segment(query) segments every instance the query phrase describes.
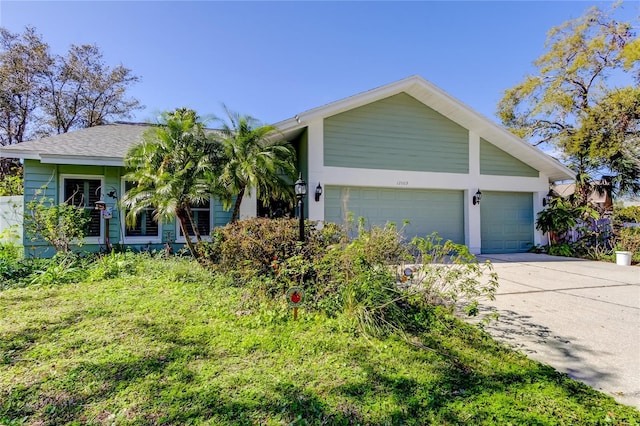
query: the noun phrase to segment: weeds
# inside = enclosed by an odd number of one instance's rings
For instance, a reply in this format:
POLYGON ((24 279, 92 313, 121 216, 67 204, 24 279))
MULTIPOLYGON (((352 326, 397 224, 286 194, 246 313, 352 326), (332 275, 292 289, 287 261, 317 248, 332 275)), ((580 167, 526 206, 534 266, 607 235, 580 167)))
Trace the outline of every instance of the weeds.
MULTIPOLYGON (((395 268, 381 267, 350 271, 350 283, 333 283, 344 310, 327 315, 317 307, 304 307, 295 322, 282 298, 256 298, 249 284, 233 284, 230 274, 211 274, 191 259, 132 255, 138 267, 117 277, 96 281, 82 280, 69 285, 5 290, 0 293, 0 314, 11 321, 0 321, 0 424, 57 424, 182 425, 186 424, 247 425, 324 424, 328 425, 439 424, 639 424, 640 414, 634 408, 616 404, 613 399, 498 344, 480 330, 457 320, 446 308, 396 301, 408 324, 416 325, 403 336, 395 333, 361 333, 363 329, 379 327, 396 315, 384 306, 403 294, 397 289, 395 268)), ((103 259, 88 257, 80 264, 90 271, 94 260, 105 271, 113 270, 98 262, 115 263, 123 260, 116 256, 103 259)), ((335 262, 347 252, 347 245, 334 245, 325 265, 335 262)))

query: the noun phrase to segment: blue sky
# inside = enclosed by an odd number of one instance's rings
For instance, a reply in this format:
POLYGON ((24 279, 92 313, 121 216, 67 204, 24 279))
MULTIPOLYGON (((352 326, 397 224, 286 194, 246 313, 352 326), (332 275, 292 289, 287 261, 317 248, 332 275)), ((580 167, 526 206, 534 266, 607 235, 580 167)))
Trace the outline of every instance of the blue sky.
MULTIPOLYGON (((592 5, 608 10, 612 2, 501 1, 397 2, 288 2, 84 1, 2 1, 0 5, 0 25, 14 32, 21 32, 26 25, 34 26, 55 53, 62 54, 73 44, 98 44, 110 65, 122 63, 143 79, 129 91, 147 107, 136 113, 135 121, 153 121, 159 111, 185 106, 195 109, 201 115, 221 115, 222 101, 231 109, 271 123, 289 118, 300 112, 416 74, 420 75, 486 116, 495 120, 495 108, 504 90, 520 82, 532 68, 532 61, 543 52, 546 33, 550 28, 580 16, 592 5)), ((615 13, 619 19, 629 20, 640 13, 640 2, 627 2, 615 13)))

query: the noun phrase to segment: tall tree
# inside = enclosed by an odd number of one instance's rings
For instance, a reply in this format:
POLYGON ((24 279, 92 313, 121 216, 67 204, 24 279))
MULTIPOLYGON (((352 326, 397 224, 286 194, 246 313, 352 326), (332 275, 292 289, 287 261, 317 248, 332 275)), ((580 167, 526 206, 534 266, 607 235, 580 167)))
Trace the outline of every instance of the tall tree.
POLYGON ((134 187, 123 195, 122 203, 128 210, 126 221, 130 224, 135 223, 136 217, 145 209, 154 208, 154 220, 164 222, 177 219, 188 246, 193 256, 199 257, 190 236, 192 230, 197 240, 201 240, 191 209, 208 201, 215 190, 210 183, 212 174, 221 167, 222 149, 214 134, 206 131, 203 123, 193 110, 182 108, 162 115, 161 124, 145 132, 141 143, 131 148, 125 159, 125 166, 130 170, 124 178, 135 183, 134 187))
POLYGON ((253 117, 232 112, 224 105, 227 121, 222 121, 221 136, 226 160, 217 184, 224 190, 221 197, 225 208, 230 208, 233 203, 232 223, 239 219, 240 208, 244 195, 249 195, 254 189, 258 199, 267 202, 271 199, 293 200, 293 194, 292 183, 296 176, 295 153, 290 144, 280 138, 274 126, 262 124, 253 117))
POLYGON ((27 27, 23 34, 14 34, 3 28, 0 28, 0 144, 5 146, 21 142, 30 136, 30 132, 37 124, 37 120, 34 116, 41 104, 40 94, 43 86, 45 75, 54 62, 47 45, 35 31, 33 27, 27 27))
MULTIPOLYGON (((52 66, 53 62, 48 46, 35 31, 33 27, 27 27, 23 34, 14 34, 0 27, 0 145, 6 146, 22 142, 31 136, 38 126, 38 109, 40 105, 40 94, 46 71, 52 66)), ((9 159, 0 159, 0 179, 9 174, 16 168, 16 161, 9 159)))
MULTIPOLYGON (((47 45, 33 27, 27 27, 22 34, 15 34, 4 28, 0 28, 0 145, 9 145, 55 133, 62 133, 75 129, 99 125, 111 120, 130 117, 131 112, 141 107, 138 100, 128 98, 126 93, 130 86, 140 79, 122 65, 111 68, 105 64, 100 48, 92 45, 73 45, 65 56, 51 54, 47 45)), ((0 179, 16 167, 12 160, 3 159, 0 163, 0 179)))
POLYGON ((58 56, 54 65, 47 74, 46 88, 43 92, 43 109, 46 114, 47 125, 56 133, 64 133, 74 128, 84 128, 103 124, 113 118, 129 118, 132 111, 140 108, 139 100, 126 98, 126 91, 130 85, 139 81, 139 77, 132 74, 131 70, 121 65, 112 68, 105 64, 102 53, 96 45, 72 45, 66 56, 58 56))
MULTIPOLYGON (((610 78, 622 80, 638 72, 640 49, 629 22, 618 22, 612 18, 615 7, 608 13, 592 7, 581 17, 551 29, 546 44, 547 51, 533 62, 538 72, 526 77, 523 82, 506 91, 498 106, 498 114, 504 124, 520 137, 527 138, 535 145, 548 143, 561 149, 576 171, 579 190, 586 194, 589 190, 587 177, 597 170, 605 169, 615 174, 619 192, 639 193, 640 189, 637 150, 629 149, 639 134, 638 120, 632 118, 636 113, 633 99, 637 97, 637 87, 615 87, 608 84, 610 78), (601 124, 607 124, 607 129, 596 129, 601 124)), ((585 202, 586 197, 577 197, 585 202)))

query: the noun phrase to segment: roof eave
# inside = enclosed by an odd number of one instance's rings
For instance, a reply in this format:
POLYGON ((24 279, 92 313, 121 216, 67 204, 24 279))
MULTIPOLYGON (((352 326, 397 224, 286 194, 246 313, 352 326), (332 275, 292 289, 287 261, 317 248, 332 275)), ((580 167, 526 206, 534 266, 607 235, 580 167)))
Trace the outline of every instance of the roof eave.
POLYGON ((55 164, 82 165, 112 166, 119 167, 124 166, 124 159, 119 157, 109 157, 87 156, 60 155, 58 154, 40 154, 39 158, 42 163, 55 164))
POLYGON ((40 156, 38 152, 35 152, 27 150, 10 150, 0 149, 0 158, 27 159, 32 159, 39 160, 40 156))

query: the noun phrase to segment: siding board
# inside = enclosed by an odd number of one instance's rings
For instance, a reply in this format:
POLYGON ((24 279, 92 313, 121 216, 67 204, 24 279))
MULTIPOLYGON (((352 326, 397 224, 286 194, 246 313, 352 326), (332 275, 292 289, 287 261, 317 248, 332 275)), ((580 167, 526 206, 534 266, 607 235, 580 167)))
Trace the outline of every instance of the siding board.
POLYGON ((469 154, 468 131, 405 93, 403 93, 324 119, 324 162, 325 166, 432 172, 468 173, 469 154))
POLYGON ((516 176, 529 177, 539 177, 539 172, 533 168, 487 141, 481 138, 480 149, 480 173, 484 175, 516 176))

